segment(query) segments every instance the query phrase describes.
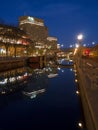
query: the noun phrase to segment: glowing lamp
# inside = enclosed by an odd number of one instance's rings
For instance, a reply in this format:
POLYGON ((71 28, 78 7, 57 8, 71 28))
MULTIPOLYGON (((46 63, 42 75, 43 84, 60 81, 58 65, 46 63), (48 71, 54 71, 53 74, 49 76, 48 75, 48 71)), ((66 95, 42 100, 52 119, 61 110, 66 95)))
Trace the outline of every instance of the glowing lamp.
POLYGON ((82 40, 83 39, 83 35, 81 34, 80 33, 77 37, 78 40, 82 40))

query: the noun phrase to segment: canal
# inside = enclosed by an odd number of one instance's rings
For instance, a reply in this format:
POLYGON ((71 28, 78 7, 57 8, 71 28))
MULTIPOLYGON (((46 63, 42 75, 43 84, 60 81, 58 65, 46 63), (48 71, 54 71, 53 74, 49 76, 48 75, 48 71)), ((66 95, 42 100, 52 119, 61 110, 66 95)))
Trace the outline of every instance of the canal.
POLYGON ((53 63, 50 61, 47 65, 46 67, 40 69, 37 65, 38 64, 32 64, 28 67, 19 68, 12 70, 0 73, 0 130, 13 130, 24 129, 29 130, 33 129, 37 130, 41 129, 42 130, 52 129, 67 130, 76 130, 85 129, 84 122, 83 113, 81 105, 80 95, 78 92, 78 86, 75 79, 75 72, 74 68, 69 67, 65 67, 61 68, 56 66, 54 67, 53 63))

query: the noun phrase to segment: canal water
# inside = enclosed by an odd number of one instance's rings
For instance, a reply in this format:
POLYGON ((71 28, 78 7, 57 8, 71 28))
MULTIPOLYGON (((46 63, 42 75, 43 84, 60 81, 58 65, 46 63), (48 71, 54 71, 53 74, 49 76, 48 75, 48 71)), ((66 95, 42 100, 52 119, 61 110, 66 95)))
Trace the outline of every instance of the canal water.
POLYGON ((75 81, 75 72, 74 68, 68 67, 61 67, 56 66, 50 61, 45 68, 38 68, 36 64, 31 64, 30 67, 25 67, 12 70, 0 73, 0 130, 17 130, 21 129, 30 130, 36 129, 35 130, 45 130, 49 129, 50 130, 54 129, 65 130, 78 130, 82 129, 80 125, 84 125, 84 122, 82 109, 81 105, 80 96, 78 92, 78 87, 76 82, 75 81))

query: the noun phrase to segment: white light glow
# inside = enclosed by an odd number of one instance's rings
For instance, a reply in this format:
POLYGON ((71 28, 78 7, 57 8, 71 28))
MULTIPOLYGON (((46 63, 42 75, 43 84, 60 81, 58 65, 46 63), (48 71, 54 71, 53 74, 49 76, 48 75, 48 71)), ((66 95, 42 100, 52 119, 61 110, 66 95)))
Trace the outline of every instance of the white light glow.
POLYGON ((83 35, 81 34, 80 33, 77 37, 78 40, 82 40, 83 39, 83 35))
POLYGON ((77 96, 79 93, 79 91, 76 91, 77 96))
POLYGON ((83 44, 84 47, 86 47, 86 44, 83 44))
POLYGON ((70 48, 74 46, 70 45, 70 48))
POLYGON ((65 46, 63 45, 62 43, 61 47, 65 46))
POLYGON ((92 42, 93 46, 95 43, 96 42, 92 42))
POLYGON ((77 49, 79 46, 79 44, 74 45, 76 46, 77 49))
POLYGON ((79 122, 78 125, 81 129, 83 126, 81 122, 79 122))

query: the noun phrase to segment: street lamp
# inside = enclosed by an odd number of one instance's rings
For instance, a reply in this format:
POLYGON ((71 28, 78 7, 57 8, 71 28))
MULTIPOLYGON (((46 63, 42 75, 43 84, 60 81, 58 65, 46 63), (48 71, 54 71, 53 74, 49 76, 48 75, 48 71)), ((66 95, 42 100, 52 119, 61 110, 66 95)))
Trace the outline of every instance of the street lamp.
POLYGON ((80 33, 77 37, 78 40, 82 40, 83 39, 83 35, 81 34, 80 33))
POLYGON ((75 45, 74 56, 80 48, 83 37, 82 33, 81 35, 80 33, 77 37, 78 43, 75 45))
POLYGON ((80 34, 77 36, 79 47, 81 44, 81 42, 83 38, 83 36, 84 35, 80 34))

